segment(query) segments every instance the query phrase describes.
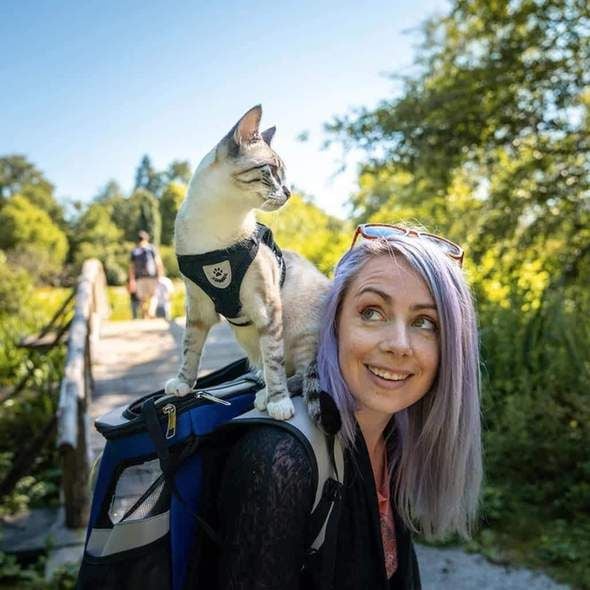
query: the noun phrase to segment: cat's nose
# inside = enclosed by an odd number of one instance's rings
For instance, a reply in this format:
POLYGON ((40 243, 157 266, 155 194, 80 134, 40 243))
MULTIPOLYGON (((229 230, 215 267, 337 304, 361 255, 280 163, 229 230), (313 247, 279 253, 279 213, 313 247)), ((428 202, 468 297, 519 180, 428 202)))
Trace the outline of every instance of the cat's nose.
POLYGON ((289 198, 291 196, 291 192, 290 191, 287 187, 288 186, 283 185, 283 190, 286 197, 289 198))

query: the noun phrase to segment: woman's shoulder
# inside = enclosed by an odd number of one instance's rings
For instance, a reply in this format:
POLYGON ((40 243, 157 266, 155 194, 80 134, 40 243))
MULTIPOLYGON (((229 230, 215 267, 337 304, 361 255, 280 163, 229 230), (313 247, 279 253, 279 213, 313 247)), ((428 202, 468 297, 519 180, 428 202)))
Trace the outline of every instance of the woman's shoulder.
POLYGON ((312 488, 312 462, 302 442, 284 428, 264 425, 257 425, 248 429, 234 444, 225 465, 223 483, 224 497, 249 497, 261 499, 275 497, 278 503, 284 503, 288 497, 297 504, 311 507, 315 492, 312 488))
POLYGON ((243 435, 235 442, 230 457, 246 462, 254 462, 258 464, 276 465, 289 465, 304 470, 311 467, 311 460, 303 443, 293 433, 282 427, 262 424, 248 427, 243 435))

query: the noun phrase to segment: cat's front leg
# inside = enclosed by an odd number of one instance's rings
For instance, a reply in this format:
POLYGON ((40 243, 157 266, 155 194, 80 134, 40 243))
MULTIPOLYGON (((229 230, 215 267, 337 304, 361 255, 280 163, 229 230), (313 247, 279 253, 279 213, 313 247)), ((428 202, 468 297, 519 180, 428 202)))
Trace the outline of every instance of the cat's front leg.
POLYGON ((287 420, 294 415, 294 407, 289 394, 284 364, 284 352, 281 298, 278 296, 261 308, 262 312, 255 323, 259 333, 261 354, 262 358, 266 388, 257 394, 255 403, 256 407, 261 410, 265 408, 271 417, 281 420, 287 420))
POLYGON ((197 378, 201 356, 205 341, 212 324, 205 321, 200 316, 192 315, 187 305, 187 316, 186 325, 183 337, 182 364, 177 376, 167 381, 165 387, 165 393, 180 396, 188 394, 192 389, 197 378))

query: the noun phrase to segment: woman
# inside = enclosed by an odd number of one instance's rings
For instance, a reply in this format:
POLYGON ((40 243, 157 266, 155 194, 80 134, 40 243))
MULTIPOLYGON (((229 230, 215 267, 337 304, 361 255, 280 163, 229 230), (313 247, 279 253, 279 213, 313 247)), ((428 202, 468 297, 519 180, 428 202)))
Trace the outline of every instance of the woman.
MULTIPOLYGON (((325 307, 325 323, 319 338, 318 366, 321 388, 330 395, 339 411, 342 425, 340 436, 345 448, 345 474, 332 587, 338 589, 420 589, 419 572, 409 532, 418 531, 432 539, 456 532, 467 537, 475 518, 481 479, 478 352, 476 323, 471 297, 460 267, 463 253, 460 247, 440 237, 385 224, 359 226, 351 247, 336 267, 334 282, 325 307)), ((225 546, 220 563, 220 587, 226 589, 293 589, 313 587, 315 558, 308 557, 307 523, 315 492, 311 487, 311 464, 301 444, 290 433, 269 426, 250 431, 233 451, 225 469, 220 498, 225 546)))

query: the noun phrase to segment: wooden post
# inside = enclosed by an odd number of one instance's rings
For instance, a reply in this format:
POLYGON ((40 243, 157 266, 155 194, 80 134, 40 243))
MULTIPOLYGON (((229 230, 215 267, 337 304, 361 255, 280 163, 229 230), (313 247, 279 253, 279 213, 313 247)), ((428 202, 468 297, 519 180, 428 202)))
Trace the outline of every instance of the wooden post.
POLYGON ((92 385, 90 343, 98 336, 99 322, 107 314, 106 283, 101 263, 92 258, 84 263, 76 292, 74 316, 70 326, 67 357, 64 374, 60 389, 60 396, 58 408, 58 437, 57 442, 61 457, 62 475, 66 520, 66 527, 79 528, 87 524, 89 510, 88 485, 90 467, 89 448, 89 434, 86 427, 87 419, 86 412, 91 396, 92 385))

